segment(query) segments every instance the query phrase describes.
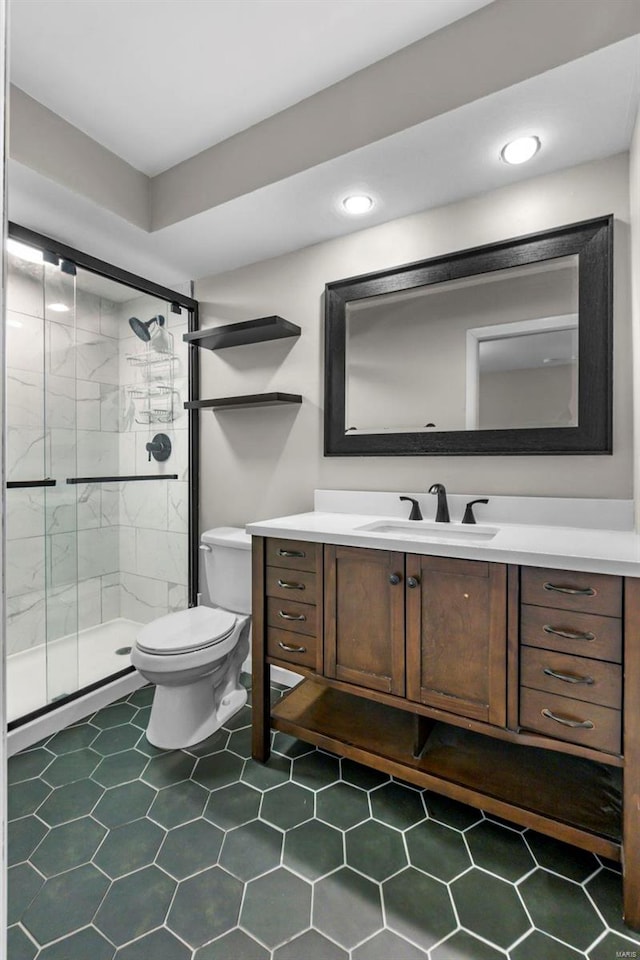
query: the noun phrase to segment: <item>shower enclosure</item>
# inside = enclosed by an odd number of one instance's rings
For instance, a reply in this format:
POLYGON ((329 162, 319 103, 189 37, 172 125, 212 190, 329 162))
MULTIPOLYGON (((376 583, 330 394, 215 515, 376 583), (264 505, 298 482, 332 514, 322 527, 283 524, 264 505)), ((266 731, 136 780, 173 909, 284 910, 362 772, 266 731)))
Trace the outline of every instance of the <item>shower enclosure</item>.
POLYGON ((197 354, 182 342, 183 333, 197 328, 197 304, 191 298, 150 283, 17 226, 10 226, 7 262, 7 486, 5 508, 7 547, 7 700, 9 725, 21 722, 132 669, 128 654, 139 625, 195 602, 196 558, 189 532, 195 528, 196 497, 191 490, 197 434, 194 413, 184 411, 184 400, 195 398, 197 354))

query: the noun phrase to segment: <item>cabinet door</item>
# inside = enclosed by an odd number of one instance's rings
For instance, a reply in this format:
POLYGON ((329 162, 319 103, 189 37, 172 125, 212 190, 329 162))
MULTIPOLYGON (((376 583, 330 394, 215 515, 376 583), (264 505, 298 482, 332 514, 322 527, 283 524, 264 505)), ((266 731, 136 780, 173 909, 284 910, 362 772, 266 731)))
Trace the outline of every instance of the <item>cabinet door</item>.
POLYGON ((506 567, 501 564, 455 559, 407 555, 407 697, 412 700, 457 714, 499 725, 506 724, 506 567))
POLYGON ((361 548, 325 546, 325 676, 404 697, 404 554, 361 548))

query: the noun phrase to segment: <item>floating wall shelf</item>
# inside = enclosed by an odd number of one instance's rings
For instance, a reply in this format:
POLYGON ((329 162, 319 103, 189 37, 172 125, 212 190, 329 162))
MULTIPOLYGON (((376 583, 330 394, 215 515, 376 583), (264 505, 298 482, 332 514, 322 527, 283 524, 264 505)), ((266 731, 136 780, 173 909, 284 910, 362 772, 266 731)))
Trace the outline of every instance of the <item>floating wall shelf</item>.
POLYGON ((235 409, 255 407, 276 406, 287 404, 300 404, 302 400, 302 395, 277 392, 270 393, 202 400, 188 401, 184 404, 185 409, 201 409, 210 408, 219 410, 226 409, 235 409))
POLYGON ((278 316, 270 316, 212 328, 208 328, 184 334, 182 339, 187 343, 212 350, 291 337, 298 337, 302 331, 300 327, 278 316))

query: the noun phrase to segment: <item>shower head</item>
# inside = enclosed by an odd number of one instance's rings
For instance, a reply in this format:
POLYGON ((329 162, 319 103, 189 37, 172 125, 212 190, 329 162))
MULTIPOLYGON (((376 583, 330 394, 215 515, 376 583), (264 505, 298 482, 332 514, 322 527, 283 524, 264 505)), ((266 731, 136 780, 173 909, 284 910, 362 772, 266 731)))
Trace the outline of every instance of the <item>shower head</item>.
POLYGON ((143 341, 148 342, 151 338, 150 326, 155 323, 160 327, 164 326, 165 320, 164 316, 158 315, 153 317, 148 321, 142 321, 135 317, 131 317, 129 320, 129 325, 137 337, 143 341))

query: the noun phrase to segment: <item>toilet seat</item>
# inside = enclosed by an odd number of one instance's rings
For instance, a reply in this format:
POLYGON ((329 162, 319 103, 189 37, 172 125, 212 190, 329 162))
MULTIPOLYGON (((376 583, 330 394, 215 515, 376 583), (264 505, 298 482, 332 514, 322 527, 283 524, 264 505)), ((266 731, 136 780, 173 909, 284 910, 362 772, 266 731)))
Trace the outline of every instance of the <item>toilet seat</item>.
POLYGON ((203 606, 199 606, 164 616, 143 627, 136 638, 136 646, 142 652, 157 655, 172 655, 195 652, 221 643, 233 633, 238 620, 237 615, 226 610, 203 606))

